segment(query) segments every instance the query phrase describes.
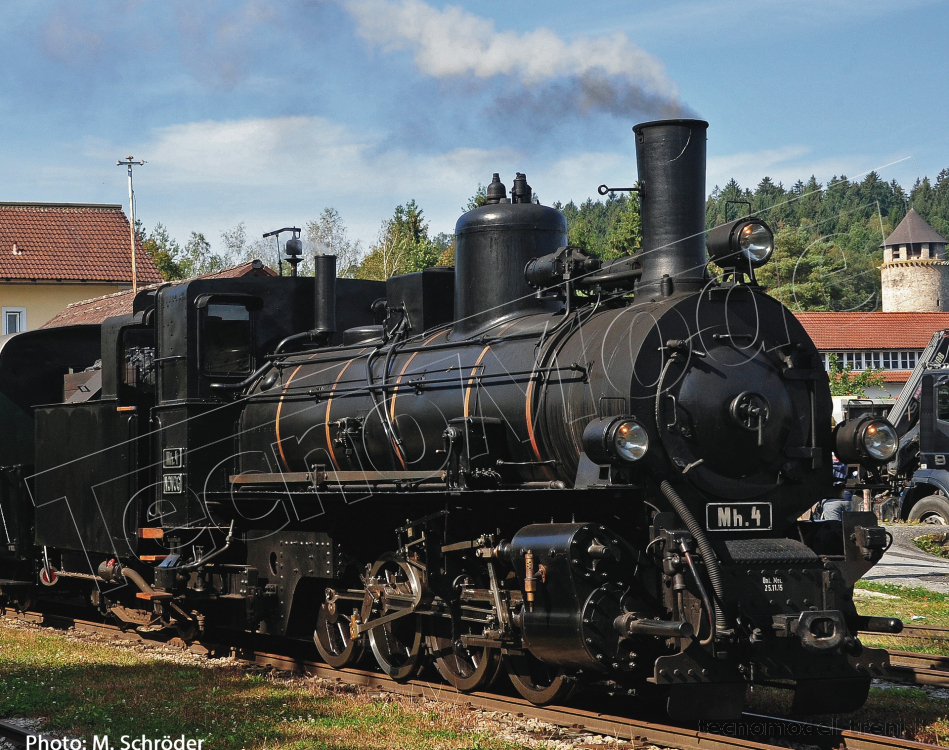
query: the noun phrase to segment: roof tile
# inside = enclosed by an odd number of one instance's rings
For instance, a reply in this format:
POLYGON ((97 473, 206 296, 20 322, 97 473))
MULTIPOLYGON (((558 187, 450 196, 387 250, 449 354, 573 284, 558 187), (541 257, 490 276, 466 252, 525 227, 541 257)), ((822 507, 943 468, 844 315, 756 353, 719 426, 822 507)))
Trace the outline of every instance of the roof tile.
MULTIPOLYGON (((91 204, 0 203, 0 280, 72 281, 132 283, 131 256, 129 245, 129 223, 120 205, 91 204)), ((136 267, 138 282, 144 284, 159 282, 161 277, 150 257, 144 250, 140 240, 136 238, 136 267)))
MULTIPOLYGON (((130 289, 120 292, 92 299, 72 303, 56 316, 44 324, 41 328, 49 328, 85 324, 101 324, 106 318, 132 313, 134 295, 130 289)), ((248 276, 277 276, 276 272, 257 259, 241 264, 197 277, 206 279, 215 278, 234 278, 248 276)), ((153 284, 140 288, 139 292, 155 287, 159 284, 153 284)), ((180 281, 171 283, 183 283, 180 281)))
POLYGON ((949 313, 924 312, 806 312, 795 314, 819 350, 923 350, 928 344, 935 331, 949 328, 949 313))

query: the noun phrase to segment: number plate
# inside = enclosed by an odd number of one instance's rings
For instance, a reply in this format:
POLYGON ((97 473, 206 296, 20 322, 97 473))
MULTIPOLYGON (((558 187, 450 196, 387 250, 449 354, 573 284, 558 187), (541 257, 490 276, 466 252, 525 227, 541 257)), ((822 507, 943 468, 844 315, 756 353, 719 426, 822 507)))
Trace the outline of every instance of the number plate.
POLYGON ((166 494, 180 494, 183 490, 183 474, 163 474, 163 492, 166 494))
POLYGON ((721 503, 706 505, 707 519, 707 529, 711 531, 747 531, 770 530, 772 526, 772 510, 771 503, 721 503))
POLYGON ((183 464, 182 460, 183 452, 183 448, 167 448, 163 450, 163 468, 182 468, 183 464))

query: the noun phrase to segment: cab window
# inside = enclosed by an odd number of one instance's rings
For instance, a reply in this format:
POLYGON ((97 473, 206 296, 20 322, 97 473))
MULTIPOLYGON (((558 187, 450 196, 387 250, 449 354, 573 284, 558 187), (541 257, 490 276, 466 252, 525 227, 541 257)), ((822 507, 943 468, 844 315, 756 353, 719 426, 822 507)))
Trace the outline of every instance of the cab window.
POLYGON ((212 302, 202 307, 201 347, 202 371, 208 375, 248 375, 252 370, 252 314, 249 305, 242 303, 216 303, 212 302))
POLYGON ((937 419, 942 420, 949 421, 949 384, 942 384, 937 387, 936 399, 937 405, 937 419))

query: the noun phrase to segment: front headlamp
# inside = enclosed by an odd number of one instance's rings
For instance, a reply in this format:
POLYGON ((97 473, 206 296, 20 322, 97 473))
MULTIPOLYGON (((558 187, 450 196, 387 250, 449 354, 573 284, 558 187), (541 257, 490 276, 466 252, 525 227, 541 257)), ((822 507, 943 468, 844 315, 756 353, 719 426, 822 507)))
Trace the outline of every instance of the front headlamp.
POLYGON ((714 262, 724 268, 743 268, 749 270, 759 267, 769 260, 774 250, 774 236, 769 226, 762 219, 745 217, 716 227, 708 232, 707 243, 709 255, 714 262))
POLYGON ((842 423, 836 430, 836 453, 839 459, 845 463, 884 464, 893 459, 899 447, 899 438, 895 429, 887 420, 869 415, 842 423))
POLYGON ((591 460, 597 463, 634 463, 643 457, 648 450, 649 440, 646 429, 635 418, 628 416, 612 416, 594 420, 587 425, 582 436, 582 443, 584 451, 591 460))

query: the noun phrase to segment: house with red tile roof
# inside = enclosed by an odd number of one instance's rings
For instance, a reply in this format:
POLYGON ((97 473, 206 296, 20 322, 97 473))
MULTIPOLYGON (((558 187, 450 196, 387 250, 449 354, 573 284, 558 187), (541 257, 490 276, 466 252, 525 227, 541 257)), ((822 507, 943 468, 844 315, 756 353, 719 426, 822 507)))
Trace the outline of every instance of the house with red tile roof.
POLYGON ((935 331, 949 328, 949 312, 804 312, 795 314, 823 356, 825 369, 830 370, 830 354, 836 354, 841 367, 851 366, 855 371, 870 369, 882 370, 885 388, 866 393, 868 397, 897 396, 935 331))
MULTIPOLYGON (((0 335, 39 328, 75 301, 116 293, 132 286, 132 266, 129 224, 121 205, 103 204, 0 202, 0 335)), ((148 255, 137 240, 136 256, 137 280, 140 285, 161 282, 161 276, 148 255)))
MULTIPOLYGON (((132 290, 128 289, 120 292, 71 303, 61 312, 43 324, 41 328, 50 328, 86 324, 101 324, 107 318, 132 313, 134 296, 132 290)), ((253 260, 238 265, 203 275, 197 278, 209 279, 214 278, 233 278, 249 276, 277 276, 276 272, 258 260, 253 260)), ((157 287, 158 283, 139 287, 139 291, 157 287)), ((169 282, 173 284, 182 283, 181 281, 169 282)))

